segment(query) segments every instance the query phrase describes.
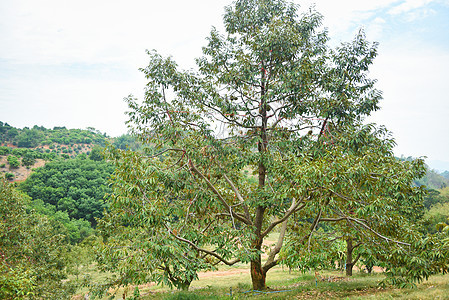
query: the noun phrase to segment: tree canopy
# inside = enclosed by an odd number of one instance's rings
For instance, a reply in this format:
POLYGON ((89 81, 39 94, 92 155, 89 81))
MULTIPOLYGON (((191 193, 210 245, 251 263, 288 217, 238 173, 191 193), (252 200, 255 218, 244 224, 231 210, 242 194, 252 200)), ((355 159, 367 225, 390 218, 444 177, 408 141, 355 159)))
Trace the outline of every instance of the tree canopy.
MULTIPOLYGON (((105 194, 109 192, 108 183, 109 178, 115 166, 103 160, 96 160, 88 159, 86 155, 79 155, 76 159, 60 160, 55 160, 46 164, 44 167, 36 169, 27 180, 20 184, 19 188, 32 198, 31 205, 38 211, 64 224, 68 231, 68 235, 70 242, 75 243, 80 241, 92 233, 92 227, 96 226, 96 218, 102 218, 103 212, 107 207, 103 200, 105 194)), ((97 149, 93 157, 96 159, 102 159, 97 149)))
POLYGON ((70 217, 87 220, 95 225, 95 217, 101 217, 105 206, 103 199, 104 195, 109 191, 107 182, 111 173, 113 172, 113 166, 103 161, 96 161, 88 159, 79 158, 68 160, 59 160, 47 163, 44 167, 37 169, 26 181, 21 184, 20 188, 25 192, 34 200, 40 199, 46 203, 56 206, 57 210, 67 211, 70 217))

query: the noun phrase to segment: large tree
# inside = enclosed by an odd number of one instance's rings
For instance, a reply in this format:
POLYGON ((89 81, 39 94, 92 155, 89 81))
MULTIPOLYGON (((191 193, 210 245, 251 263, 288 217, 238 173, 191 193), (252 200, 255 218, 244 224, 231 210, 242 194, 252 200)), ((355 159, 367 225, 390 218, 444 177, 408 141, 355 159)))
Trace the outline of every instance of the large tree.
POLYGON ((143 102, 130 96, 126 99, 130 108, 128 125, 144 144, 154 149, 132 157, 117 150, 111 154, 128 172, 118 172, 116 178, 117 196, 111 198, 111 207, 118 206, 127 214, 127 225, 137 220, 143 224, 150 224, 169 233, 166 239, 186 245, 200 257, 206 254, 214 259, 210 263, 220 262, 230 265, 240 262, 250 262, 253 289, 266 290, 266 273, 296 250, 306 248, 320 222, 347 222, 355 230, 367 233, 370 239, 405 246, 396 239, 395 226, 409 227, 393 208, 398 201, 420 202, 421 192, 411 187, 412 180, 423 173, 422 161, 399 162, 392 154, 394 142, 384 128, 363 124, 363 119, 377 109, 381 94, 375 87, 375 80, 368 78, 368 69, 376 55, 377 43, 368 44, 362 31, 351 41, 332 50, 328 45, 327 31, 321 28, 322 15, 311 9, 301 14, 295 4, 279 0, 239 0, 226 8, 224 19, 225 34, 213 29, 203 50, 204 56, 197 59, 198 71, 180 71, 172 58, 165 58, 154 51, 148 52, 151 61, 143 71, 148 81, 143 102), (263 247, 263 241, 276 227, 280 232, 278 241, 270 248, 263 247), (288 252, 281 252, 286 235, 290 240, 288 252), (264 251, 268 258, 262 261, 264 251))

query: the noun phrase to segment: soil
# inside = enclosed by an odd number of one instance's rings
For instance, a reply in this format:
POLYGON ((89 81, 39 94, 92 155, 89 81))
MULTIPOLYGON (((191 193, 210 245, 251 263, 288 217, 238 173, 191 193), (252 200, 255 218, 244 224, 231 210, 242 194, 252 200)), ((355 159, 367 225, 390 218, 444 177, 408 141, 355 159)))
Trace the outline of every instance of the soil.
POLYGON ((239 274, 249 274, 249 267, 245 268, 232 269, 223 271, 215 271, 203 272, 199 272, 198 275, 199 279, 214 277, 222 277, 239 274))
MULTIPOLYGON (((42 159, 36 159, 35 164, 27 167, 21 165, 17 168, 10 168, 7 160, 7 156, 0 156, 0 166, 4 164, 6 165, 0 168, 0 173, 10 173, 15 174, 11 182, 20 182, 24 181, 29 177, 33 170, 33 169, 41 167, 45 165, 46 161, 42 159)), ((89 144, 75 144, 72 146, 68 145, 60 144, 60 149, 57 154, 63 154, 63 149, 73 149, 77 148, 81 145, 81 149, 77 152, 82 153, 86 153, 92 150, 93 145, 89 144)), ((41 149, 45 150, 50 149, 48 145, 43 145, 32 149, 41 149)), ((68 154, 72 159, 77 153, 73 152, 68 154)), ((17 146, 10 144, 5 145, 11 148, 17 148, 17 146)))
POLYGON ((13 177, 12 182, 21 182, 25 180, 29 177, 35 167, 36 168, 41 167, 45 165, 45 160, 41 159, 36 159, 36 161, 34 165, 26 167, 22 165, 21 165, 17 168, 10 168, 8 163, 7 160, 7 156, 0 156, 0 166, 4 164, 5 164, 5 166, 0 168, 0 173, 10 173, 14 174, 14 179, 13 177))

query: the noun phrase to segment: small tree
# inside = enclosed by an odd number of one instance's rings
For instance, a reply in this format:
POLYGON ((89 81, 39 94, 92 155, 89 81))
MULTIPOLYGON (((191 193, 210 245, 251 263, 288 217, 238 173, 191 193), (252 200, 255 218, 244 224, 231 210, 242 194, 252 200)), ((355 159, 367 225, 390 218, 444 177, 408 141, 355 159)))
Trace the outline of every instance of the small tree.
POLYGON ((32 154, 34 153, 26 152, 23 157, 22 160, 23 165, 28 166, 29 166, 33 165, 36 161, 35 156, 32 154))
POLYGON ((10 166, 10 168, 18 168, 20 166, 20 162, 18 158, 17 157, 13 155, 9 155, 7 158, 7 160, 10 166))
POLYGON ((5 155, 10 154, 11 150, 9 147, 4 146, 0 146, 0 155, 5 155))
POLYGON ((103 156, 102 152, 102 148, 97 146, 94 146, 89 154, 89 159, 96 161, 100 161, 104 159, 103 156))
POLYGON ((12 180, 14 178, 14 174, 8 172, 6 173, 5 174, 5 178, 9 180, 12 180))

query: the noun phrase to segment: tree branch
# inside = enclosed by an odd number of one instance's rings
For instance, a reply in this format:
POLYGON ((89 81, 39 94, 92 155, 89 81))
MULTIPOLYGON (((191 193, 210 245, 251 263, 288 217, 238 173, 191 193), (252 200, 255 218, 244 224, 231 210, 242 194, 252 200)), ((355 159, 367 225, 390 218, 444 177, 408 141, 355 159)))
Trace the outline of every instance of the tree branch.
POLYGON ((354 247, 353 245, 353 249, 354 249, 364 244, 362 243, 364 242, 361 242, 357 243, 354 247))
POLYGON ((320 221, 334 222, 338 222, 343 220, 347 220, 347 218, 346 217, 342 217, 340 218, 321 218, 320 221))
POLYGON ((282 224, 279 237, 277 242, 275 246, 270 252, 269 256, 266 262, 263 267, 264 272, 266 272, 277 264, 278 260, 274 261, 275 257, 280 251, 282 247, 287 227, 288 220, 286 218, 282 224))
POLYGON ((308 239, 308 251, 310 251, 310 246, 311 238, 316 227, 320 221, 321 215, 322 215, 322 211, 321 208, 311 227, 310 233, 308 239))
MULTIPOLYGON (((335 218, 323 218, 319 220, 322 221, 331 221, 336 222, 344 220, 351 221, 352 221, 360 225, 371 232, 375 235, 382 239, 383 239, 389 242, 393 242, 397 244, 401 244, 403 245, 410 246, 410 244, 408 243, 397 241, 384 236, 379 233, 363 222, 365 220, 361 220, 357 219, 346 216, 345 217, 335 218)), ((359 244, 356 246, 360 246, 359 244)))
POLYGON ((228 183, 231 187, 231 188, 234 192, 235 193, 237 198, 243 206, 244 212, 245 212, 245 216, 249 224, 252 225, 252 223, 248 208, 246 204, 244 204, 244 200, 240 193, 233 183, 228 177, 227 175, 223 173, 223 176, 228 183))
POLYGON ((189 164, 190 170, 191 170, 195 173, 202 179, 206 182, 207 185, 218 198, 219 200, 223 205, 226 209, 227 211, 231 211, 232 213, 236 218, 238 220, 248 225, 252 225, 252 223, 240 214, 236 213, 232 211, 232 207, 228 204, 220 193, 208 179, 208 178, 201 173, 195 166, 191 160, 189 158, 189 164))
POLYGON ((348 220, 353 221, 358 224, 364 227, 380 238, 385 240, 389 242, 393 242, 397 244, 401 244, 403 245, 410 246, 411 244, 394 240, 384 236, 377 232, 367 225, 357 219, 349 217, 346 217, 348 220))
POLYGON ((180 241, 188 244, 196 250, 210 255, 218 259, 225 264, 229 266, 231 266, 240 261, 240 259, 236 259, 231 261, 228 261, 218 254, 212 251, 198 247, 196 244, 191 241, 184 238, 180 237, 173 232, 165 223, 164 225, 171 235, 175 237, 176 239, 180 241))
POLYGON ((263 237, 265 237, 268 233, 272 232, 271 231, 274 227, 288 219, 293 213, 305 207, 306 204, 302 202, 305 202, 303 201, 299 201, 297 204, 295 198, 293 198, 292 203, 290 207, 282 218, 271 223, 267 229, 260 235, 263 237), (300 207, 298 206, 302 203, 303 203, 300 207))

